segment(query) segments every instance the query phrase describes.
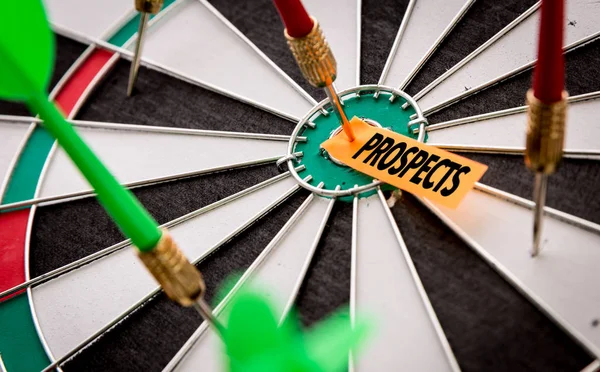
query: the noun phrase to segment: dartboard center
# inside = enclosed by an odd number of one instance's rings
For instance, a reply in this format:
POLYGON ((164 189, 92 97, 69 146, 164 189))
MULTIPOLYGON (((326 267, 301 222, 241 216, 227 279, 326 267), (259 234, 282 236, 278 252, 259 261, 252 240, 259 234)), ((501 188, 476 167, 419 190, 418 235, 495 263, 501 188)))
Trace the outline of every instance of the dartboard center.
MULTIPOLYGON (((298 172, 298 178, 302 180, 310 175, 310 181, 300 183, 305 187, 314 191, 313 187, 322 183, 323 196, 340 196, 342 200, 352 200, 351 195, 357 194, 361 197, 369 196, 376 192, 372 177, 359 172, 341 163, 320 147, 322 143, 342 130, 338 118, 334 114, 328 101, 323 101, 313 108, 296 127, 290 143, 290 152, 297 155, 297 160, 293 163, 296 167, 303 166, 298 172), (327 115, 323 114, 323 109, 327 111, 327 115)), ((420 110, 414 100, 404 93, 387 87, 366 86, 361 86, 340 92, 344 110, 349 119, 355 116, 365 120, 368 124, 398 133, 414 139, 418 138, 417 126, 409 125, 411 120, 414 124, 415 115, 422 117, 420 110)), ((387 185, 382 185, 382 189, 393 189, 387 185)))

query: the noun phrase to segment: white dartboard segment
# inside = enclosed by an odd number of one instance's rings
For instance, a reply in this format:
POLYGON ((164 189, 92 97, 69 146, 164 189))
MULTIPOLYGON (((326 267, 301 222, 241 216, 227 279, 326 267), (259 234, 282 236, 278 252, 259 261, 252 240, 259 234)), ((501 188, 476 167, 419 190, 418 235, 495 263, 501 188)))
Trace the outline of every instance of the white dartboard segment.
MULTIPOLYGON (((307 268, 305 263, 311 259, 322 230, 323 220, 329 216, 331 199, 326 199, 312 195, 305 205, 306 209, 297 213, 297 219, 292 218, 255 261, 246 273, 247 279, 244 284, 265 291, 265 295, 278 305, 276 309, 276 317, 281 318, 284 314, 287 302, 293 302, 299 289, 298 284, 302 282, 307 268)), ((182 360, 178 366, 177 371, 197 371, 200 364, 207 371, 219 371, 224 369, 223 361, 227 358, 223 353, 221 341, 213 330, 203 325, 204 332, 182 360)), ((227 305, 223 303, 218 306, 225 309, 227 305)))
POLYGON ((19 148, 23 145, 30 126, 29 124, 14 122, 0 122, 0 201, 3 193, 3 188, 7 184, 11 166, 13 162, 19 155, 19 148))
POLYGON ((251 101, 295 117, 302 117, 311 107, 311 103, 305 98, 287 81, 283 75, 267 63, 259 54, 201 2, 196 0, 188 0, 178 5, 167 13, 148 30, 144 46, 143 59, 168 71, 212 86, 240 97, 247 101, 251 101))
POLYGON ((600 282, 600 271, 597 266, 600 261, 600 226, 587 222, 594 229, 590 230, 545 214, 542 238, 541 253, 535 258, 531 257, 533 214, 532 210, 515 202, 528 203, 522 199, 485 186, 484 190, 500 193, 499 197, 480 190, 471 191, 455 210, 450 209, 425 201, 426 205, 476 251, 503 275, 512 282, 569 332, 577 337, 596 357, 600 356, 600 328, 593 326, 600 317, 600 292, 597 287, 600 282))
POLYGON ((133 16, 134 9, 134 1, 112 0, 104 0, 100 1, 92 0, 44 0, 49 19, 52 25, 75 34, 79 34, 91 38, 101 38, 121 21, 125 22, 124 17, 129 14, 133 16))
POLYGON ((388 214, 390 213, 384 199, 377 194, 371 197, 359 199, 356 214, 356 255, 353 259, 353 265, 356 265, 355 282, 355 298, 356 314, 369 314, 377 321, 376 330, 363 351, 359 353, 354 363, 356 372, 401 370, 406 371, 457 371, 458 367, 418 277, 398 228, 388 214), (391 344, 396 352, 390 352, 391 344))
MULTIPOLYGON (((471 146, 491 148, 497 147, 502 148, 524 148, 525 142, 525 131, 527 119, 525 111, 509 115, 493 117, 494 113, 489 113, 489 118, 478 120, 475 116, 471 121, 469 118, 461 119, 462 124, 454 125, 450 122, 435 124, 432 128, 439 126, 439 128, 428 132, 428 144, 436 146, 471 146)), ((576 151, 586 150, 600 152, 600 127, 598 123, 598 112, 600 112, 600 99, 571 103, 568 108, 565 145, 565 149, 576 151)))
MULTIPOLYGON (((79 132, 94 151, 113 173, 121 183, 125 184, 189 172, 194 172, 212 168, 240 164, 255 160, 285 156, 287 143, 285 141, 250 138, 233 138, 172 133, 162 133, 145 131, 141 125, 139 131, 96 128, 80 128, 79 132)), ((63 150, 59 148, 50 161, 39 196, 46 197, 90 190, 90 186, 63 150)))
POLYGON ((358 77, 359 73, 360 47, 360 25, 358 21, 360 17, 359 8, 360 0, 330 0, 326 1, 318 0, 304 0, 303 3, 309 13, 317 19, 332 50, 337 62, 337 76, 335 83, 338 90, 344 90, 359 85, 358 77))
MULTIPOLYGON (((111 321, 156 288, 157 284, 136 255, 132 246, 126 248, 34 288, 32 292, 33 304, 40 328, 47 343, 54 356, 59 358, 111 321), (124 285, 125 281, 136 285, 124 285)), ((266 207, 297 186, 293 178, 287 177, 186 221, 170 229, 172 236, 187 257, 192 261, 204 255, 228 236, 253 218, 266 207)))
MULTIPOLYGON (((419 97, 418 102, 421 108, 425 111, 447 100, 529 63, 536 59, 539 22, 539 10, 528 17, 470 61, 446 78, 423 97, 419 97)), ((600 31, 600 6, 596 2, 584 0, 566 1, 565 46, 600 31)))
POLYGON ((473 0, 447 0, 443 1, 433 0, 417 0, 413 10, 406 21, 398 20, 398 25, 401 22, 407 22, 405 30, 399 41, 398 47, 393 56, 387 57, 392 59, 389 71, 386 78, 380 83, 385 86, 396 87, 400 86, 423 58, 427 55, 429 51, 455 18, 465 6, 473 2, 473 0))

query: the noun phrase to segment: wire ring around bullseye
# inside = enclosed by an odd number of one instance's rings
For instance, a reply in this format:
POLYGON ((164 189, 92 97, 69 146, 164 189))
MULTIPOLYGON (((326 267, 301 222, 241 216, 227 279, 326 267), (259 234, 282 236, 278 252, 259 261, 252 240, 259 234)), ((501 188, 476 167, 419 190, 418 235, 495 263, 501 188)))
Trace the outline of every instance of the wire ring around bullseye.
MULTIPOLYGON (((310 121, 311 117, 330 103, 328 97, 320 102, 301 119, 296 126, 290 138, 286 156, 282 159, 286 159, 289 172, 302 187, 320 196, 333 197, 340 197, 358 194, 371 190, 383 184, 383 182, 376 180, 366 185, 358 186, 343 190, 333 190, 312 186, 302 179, 296 171, 293 157, 296 140, 300 132, 310 121)), ((405 92, 390 87, 373 84, 371 85, 363 85, 341 91, 339 95, 343 101, 345 96, 352 94, 359 96, 363 92, 370 92, 381 91, 391 93, 392 97, 399 96, 405 99, 415 111, 416 119, 412 120, 407 124, 409 127, 418 122, 420 134, 418 140, 423 142, 426 129, 427 121, 415 100, 405 92)))

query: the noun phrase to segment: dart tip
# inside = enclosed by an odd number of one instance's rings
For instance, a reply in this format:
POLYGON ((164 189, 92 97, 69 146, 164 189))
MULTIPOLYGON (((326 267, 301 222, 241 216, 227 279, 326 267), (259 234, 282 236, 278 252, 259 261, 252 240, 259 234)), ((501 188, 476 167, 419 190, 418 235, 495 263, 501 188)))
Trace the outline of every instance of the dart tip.
POLYGON ((134 76, 130 76, 128 83, 127 92, 127 96, 130 97, 133 95, 133 92, 135 84, 135 79, 132 77, 134 76))
POLYGON ((533 243, 531 252, 531 256, 536 257, 539 253, 543 220, 543 216, 546 197, 548 176, 541 172, 536 172, 534 190, 534 212, 533 235, 533 243))
POLYGON ((198 297, 192 305, 195 309, 200 315, 218 335, 222 340, 225 332, 225 327, 221 323, 215 316, 213 311, 210 306, 202 297, 198 297))
POLYGON ((532 244, 532 248, 530 252, 530 254, 532 258, 536 257, 539 253, 539 234, 536 234, 534 231, 534 236, 532 244))
POLYGON ((127 94, 130 98, 132 96, 139 69, 144 35, 147 25, 150 16, 148 12, 141 12, 140 22, 137 35, 136 47, 132 61, 131 66, 128 83, 127 94))
POLYGON ((355 136, 352 128, 350 124, 344 111, 343 104, 338 94, 332 81, 329 81, 325 87, 325 91, 330 101, 330 103, 334 112, 338 118, 344 132, 348 138, 349 142, 353 142, 355 140, 355 136))

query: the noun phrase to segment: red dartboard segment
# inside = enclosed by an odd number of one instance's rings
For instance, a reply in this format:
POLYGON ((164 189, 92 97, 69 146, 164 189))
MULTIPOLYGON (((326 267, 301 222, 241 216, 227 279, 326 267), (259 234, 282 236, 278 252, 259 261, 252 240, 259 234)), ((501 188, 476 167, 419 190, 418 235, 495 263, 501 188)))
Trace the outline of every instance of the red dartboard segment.
POLYGON ((96 49, 82 64, 74 73, 71 78, 67 81, 57 94, 54 100, 66 115, 70 115, 80 98, 97 75, 108 62, 114 53, 101 49, 96 49))
POLYGON ((0 226, 3 226, 0 230, 0 268, 0 292, 8 289, 23 282, 25 278, 24 265, 24 250, 26 233, 30 209, 27 209, 0 214, 0 226))
MULTIPOLYGON (((0 225, 4 227, 0 233, 0 262, 2 269, 0 273, 0 291, 8 289, 25 281, 24 254, 27 224, 30 209, 18 211, 0 214, 0 225)), ((56 95, 55 101, 66 115, 70 115, 83 94, 114 54, 102 49, 95 49, 63 85, 56 95)), ((36 176, 26 180, 19 179, 19 182, 27 182, 37 185, 41 170, 36 176)), ((29 164, 18 164, 30 158, 22 155, 15 169, 22 167, 29 167, 29 164)), ((44 145, 49 147, 43 153, 44 157, 48 155, 52 145, 44 145)), ((29 140, 35 140, 34 135, 29 140)), ((25 152, 30 147, 25 146, 25 152)), ((37 130, 46 130, 41 127, 37 130)), ((10 185, 18 187, 22 185, 10 185)))

